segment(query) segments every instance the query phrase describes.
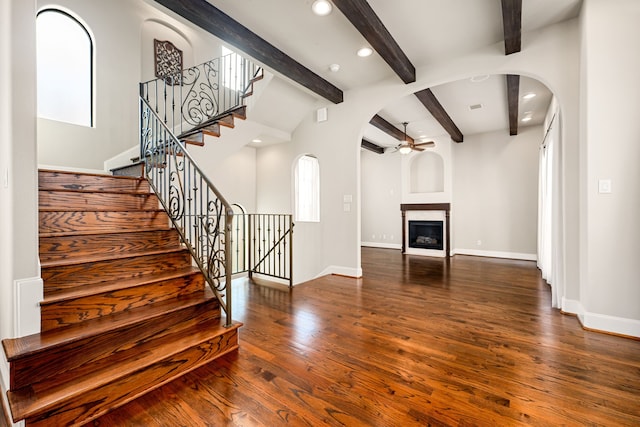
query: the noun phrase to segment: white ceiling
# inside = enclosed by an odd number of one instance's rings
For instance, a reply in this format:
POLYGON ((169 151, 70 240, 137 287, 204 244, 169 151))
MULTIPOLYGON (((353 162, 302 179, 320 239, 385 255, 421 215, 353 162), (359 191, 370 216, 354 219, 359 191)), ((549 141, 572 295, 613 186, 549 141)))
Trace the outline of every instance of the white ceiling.
MULTIPOLYGON (((394 76, 393 71, 377 53, 367 58, 357 57, 356 51, 368 43, 335 6, 329 16, 317 17, 311 11, 312 0, 207 0, 212 4, 308 68, 344 91, 394 76), (335 63, 340 65, 339 72, 331 72, 328 66, 335 63)), ((501 0, 367 0, 373 9, 416 68, 492 45, 503 40, 501 0)), ((490 76, 484 81, 476 83, 465 80, 430 88, 464 135, 509 128, 505 76, 490 76), (482 109, 470 110, 469 105, 482 104, 482 109)), ((409 121, 408 134, 415 138, 439 136, 446 133, 416 98, 411 95, 385 106, 378 114, 401 129, 401 122, 409 121)), ((583 0, 523 0, 522 32, 536 30, 577 16, 583 0)), ((525 125, 541 124, 551 96, 547 88, 537 81, 522 76, 520 84, 520 97, 532 91, 538 95, 530 101, 520 101, 520 117, 526 112, 532 112, 533 119, 525 125)), ((365 138, 384 146, 394 146, 397 142, 372 126, 365 130, 365 138)), ((291 133, 293 124, 290 119, 280 127, 291 133)), ((271 121, 270 126, 280 126, 271 121)))

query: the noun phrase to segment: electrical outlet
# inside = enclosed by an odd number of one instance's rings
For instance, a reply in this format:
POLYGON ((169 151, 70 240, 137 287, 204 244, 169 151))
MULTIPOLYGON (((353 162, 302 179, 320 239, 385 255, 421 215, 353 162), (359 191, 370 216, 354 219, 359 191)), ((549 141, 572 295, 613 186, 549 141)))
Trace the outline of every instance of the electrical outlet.
POLYGON ((382 237, 383 240, 386 240, 386 234, 383 234, 382 237))
POLYGON ((375 240, 376 239, 376 235, 374 234, 372 234, 372 240, 375 240))
POLYGON ((481 240, 477 240, 476 244, 478 245, 476 246, 481 246, 482 245, 482 241, 481 240))

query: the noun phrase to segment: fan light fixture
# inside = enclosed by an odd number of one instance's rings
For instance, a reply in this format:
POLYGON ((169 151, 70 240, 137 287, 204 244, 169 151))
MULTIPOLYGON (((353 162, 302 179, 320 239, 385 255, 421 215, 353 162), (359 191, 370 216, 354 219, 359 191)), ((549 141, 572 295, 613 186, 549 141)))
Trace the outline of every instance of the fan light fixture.
POLYGON ((327 0, 315 0, 312 5, 312 9, 313 13, 319 16, 325 16, 331 13, 332 9, 332 7, 331 3, 327 0))
POLYGON ((407 140, 407 128, 408 122, 403 122, 404 130, 404 138, 403 142, 399 148, 399 152, 402 154, 406 154, 411 153, 412 149, 407 140))
POLYGON ((399 151, 402 154, 407 154, 411 152, 412 150, 410 146, 404 144, 400 146, 399 151))

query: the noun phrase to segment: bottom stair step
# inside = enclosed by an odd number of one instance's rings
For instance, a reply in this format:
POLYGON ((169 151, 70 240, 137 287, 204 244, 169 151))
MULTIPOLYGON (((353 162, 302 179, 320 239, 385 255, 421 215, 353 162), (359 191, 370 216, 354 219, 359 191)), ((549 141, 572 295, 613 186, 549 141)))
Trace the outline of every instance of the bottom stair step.
POLYGON ((15 420, 26 419, 29 426, 72 425, 82 425, 180 376, 238 348, 238 336, 237 331, 241 324, 236 322, 230 327, 226 328, 221 325, 220 318, 202 322, 190 331, 179 330, 172 334, 165 336, 158 342, 147 343, 142 346, 132 348, 126 355, 119 355, 114 363, 108 360, 102 360, 96 363, 95 369, 90 369, 81 376, 67 373, 67 381, 61 381, 58 385, 54 380, 49 384, 36 384, 7 393, 15 420))

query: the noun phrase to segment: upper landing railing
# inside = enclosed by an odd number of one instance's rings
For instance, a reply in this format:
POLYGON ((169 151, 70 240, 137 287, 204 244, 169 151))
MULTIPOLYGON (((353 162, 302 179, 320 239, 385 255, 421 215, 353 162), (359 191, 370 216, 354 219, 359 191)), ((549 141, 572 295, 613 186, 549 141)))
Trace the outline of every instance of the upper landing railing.
POLYGON ((232 53, 184 70, 179 74, 149 81, 140 84, 140 95, 147 103, 155 113, 174 134, 178 136, 194 128, 243 104, 243 99, 252 88, 252 82, 262 74, 262 67, 235 53, 232 53))

